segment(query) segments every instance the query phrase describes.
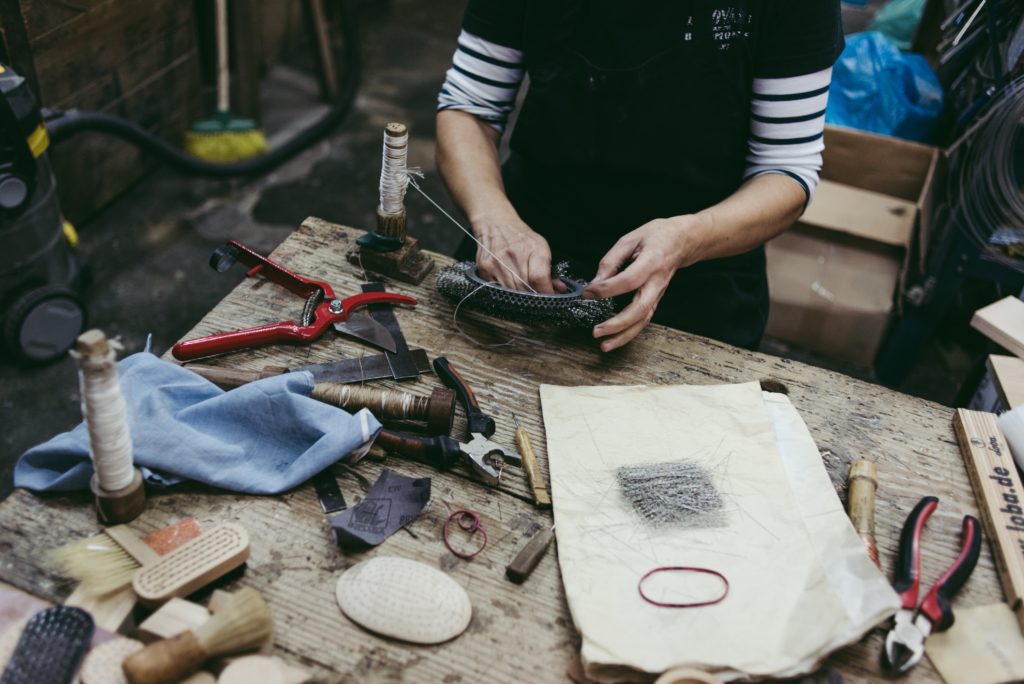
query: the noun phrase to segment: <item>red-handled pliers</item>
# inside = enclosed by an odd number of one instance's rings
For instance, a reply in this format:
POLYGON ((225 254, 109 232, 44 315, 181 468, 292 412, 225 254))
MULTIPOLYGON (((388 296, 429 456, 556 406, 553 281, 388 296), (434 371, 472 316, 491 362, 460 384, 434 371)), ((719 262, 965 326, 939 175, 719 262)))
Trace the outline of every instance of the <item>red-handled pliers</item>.
POLYGON ((271 281, 306 299, 301 322, 287 321, 202 337, 177 343, 172 349, 173 357, 183 361, 243 349, 278 343, 309 343, 319 338, 330 325, 339 330, 387 348, 389 338, 394 352, 394 342, 387 330, 368 317, 358 316, 361 321, 356 325, 349 321, 350 314, 358 308, 377 303, 416 305, 416 299, 403 295, 384 292, 366 292, 339 300, 328 283, 307 278, 294 273, 232 239, 214 252, 210 259, 210 266, 219 272, 225 272, 237 261, 249 267, 248 277, 259 274, 271 281))
POLYGON ((920 559, 921 537, 925 524, 937 507, 937 497, 928 496, 921 499, 907 518, 901 533, 893 587, 899 593, 902 604, 895 617, 894 625, 887 635, 885 642, 885 660, 896 673, 906 672, 917 664, 923 656, 925 641, 930 634, 948 629, 955 622, 950 601, 970 576, 979 558, 982 541, 981 527, 977 518, 967 515, 963 517, 961 550, 955 561, 939 578, 918 607, 917 603, 920 589, 920 559))

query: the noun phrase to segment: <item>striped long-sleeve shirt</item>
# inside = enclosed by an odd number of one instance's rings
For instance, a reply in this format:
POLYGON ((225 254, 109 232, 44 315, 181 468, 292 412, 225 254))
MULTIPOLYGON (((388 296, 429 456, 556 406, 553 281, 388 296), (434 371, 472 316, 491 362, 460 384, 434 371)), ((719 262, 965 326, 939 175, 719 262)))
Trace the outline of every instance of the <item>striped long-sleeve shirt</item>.
MULTIPOLYGON (((744 179, 767 173, 784 174, 800 184, 810 198, 818 182, 822 159, 825 112, 832 70, 828 68, 792 77, 753 79, 747 161, 744 179)), ((521 50, 496 43, 464 30, 460 34, 452 65, 439 94, 438 110, 455 109, 468 112, 487 122, 499 131, 503 131, 516 100, 516 94, 524 77, 524 58, 521 50)))

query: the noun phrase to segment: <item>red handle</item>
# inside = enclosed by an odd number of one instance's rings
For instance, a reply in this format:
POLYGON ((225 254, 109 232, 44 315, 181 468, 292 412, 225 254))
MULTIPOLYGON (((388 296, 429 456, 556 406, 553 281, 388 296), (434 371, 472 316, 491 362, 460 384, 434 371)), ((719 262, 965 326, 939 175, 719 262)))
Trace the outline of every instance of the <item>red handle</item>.
POLYGON ((216 334, 181 342, 172 347, 172 354, 177 360, 186 361, 213 355, 282 342, 307 342, 316 338, 318 332, 312 327, 304 328, 293 322, 274 323, 241 330, 216 334))
POLYGON ((345 298, 342 302, 344 312, 346 316, 356 309, 373 304, 403 304, 414 306, 417 304, 417 300, 408 296, 395 293, 385 292, 364 292, 345 298))
POLYGON ((902 529, 896 563, 893 588, 900 596, 903 608, 916 611, 920 585, 920 545, 922 532, 925 524, 937 507, 939 500, 931 495, 922 498, 908 516, 902 529))
POLYGON ((926 615, 933 625, 933 631, 943 631, 953 625, 954 619, 950 601, 970 576, 980 556, 982 537, 980 523, 977 518, 968 515, 963 518, 962 535, 962 548, 956 560, 937 581, 921 603, 921 612, 926 615))

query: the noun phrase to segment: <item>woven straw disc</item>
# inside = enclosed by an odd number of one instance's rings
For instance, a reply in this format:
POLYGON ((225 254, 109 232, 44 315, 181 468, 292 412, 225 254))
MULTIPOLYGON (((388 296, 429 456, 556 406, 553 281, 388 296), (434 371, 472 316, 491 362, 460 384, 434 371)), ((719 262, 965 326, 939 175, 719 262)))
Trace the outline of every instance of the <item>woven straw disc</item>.
POLYGON ((444 572, 422 563, 397 557, 377 557, 362 562, 346 570, 339 579, 336 594, 340 608, 352 621, 373 632, 412 643, 433 644, 444 642, 458 636, 468 627, 472 614, 470 599, 465 590, 444 572))

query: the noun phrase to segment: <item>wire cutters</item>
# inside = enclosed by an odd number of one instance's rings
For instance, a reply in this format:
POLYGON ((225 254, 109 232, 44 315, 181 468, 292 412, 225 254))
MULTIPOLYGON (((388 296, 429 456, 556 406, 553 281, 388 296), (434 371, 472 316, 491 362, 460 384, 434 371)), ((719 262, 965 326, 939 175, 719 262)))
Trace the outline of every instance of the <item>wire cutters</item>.
POLYGON ((967 515, 963 517, 961 550, 955 561, 940 577, 918 606, 920 583, 920 554, 922 530, 939 503, 932 495, 921 499, 909 515, 901 532, 893 587, 899 594, 902 602, 901 609, 896 613, 893 628, 888 632, 885 642, 885 659, 889 667, 897 673, 907 672, 919 662, 924 654, 924 642, 932 632, 942 632, 954 623, 951 601, 970 576, 979 558, 982 541, 981 527, 977 518, 967 515))
POLYGON ((403 295, 384 292, 366 292, 342 299, 337 298, 332 288, 328 283, 307 278, 294 273, 236 241, 232 240, 213 252, 209 265, 220 273, 226 271, 237 261, 249 267, 248 277, 259 274, 271 281, 306 299, 300 323, 287 321, 201 337, 177 343, 171 350, 175 358, 184 361, 227 352, 285 342, 307 344, 316 340, 332 325, 339 331, 380 346, 394 350, 394 339, 387 330, 368 317, 359 315, 350 321, 352 311, 371 304, 380 303, 416 305, 416 299, 403 295))
POLYGON ((468 459, 473 470, 490 485, 498 485, 499 473, 495 468, 495 464, 502 465, 501 460, 521 468, 522 460, 518 453, 487 438, 494 434, 496 428, 494 420, 482 411, 472 390, 466 382, 446 358, 440 357, 434 360, 433 365, 435 372, 445 385, 455 391, 458 398, 466 410, 469 430, 471 438, 469 442, 460 444, 460 450, 468 459))

